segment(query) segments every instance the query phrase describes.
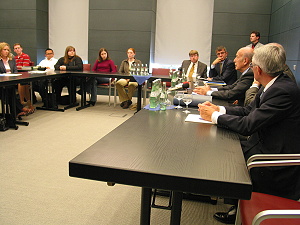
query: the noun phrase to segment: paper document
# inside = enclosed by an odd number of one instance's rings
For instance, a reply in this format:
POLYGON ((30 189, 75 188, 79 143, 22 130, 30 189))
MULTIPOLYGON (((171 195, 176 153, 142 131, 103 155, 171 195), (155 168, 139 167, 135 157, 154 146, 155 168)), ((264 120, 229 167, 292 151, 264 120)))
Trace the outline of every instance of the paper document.
POLYGON ((185 122, 192 122, 207 123, 212 124, 212 122, 204 120, 204 118, 203 120, 199 114, 188 114, 187 118, 186 116, 185 122))
POLYGON ((4 74, 0 74, 0 76, 19 76, 23 74, 16 74, 6 73, 2 73, 4 74))
POLYGON ((43 74, 47 72, 48 71, 42 71, 36 70, 38 71, 30 71, 27 73, 34 74, 43 74))

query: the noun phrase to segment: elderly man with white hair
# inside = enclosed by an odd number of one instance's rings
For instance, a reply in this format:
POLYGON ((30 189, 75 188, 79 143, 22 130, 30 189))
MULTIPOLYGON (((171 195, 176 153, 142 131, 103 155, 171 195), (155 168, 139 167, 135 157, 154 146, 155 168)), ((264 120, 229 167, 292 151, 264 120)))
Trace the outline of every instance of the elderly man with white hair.
MULTIPOLYGON (((247 140, 241 142, 243 152, 246 160, 251 156, 255 154, 283 154, 300 153, 300 91, 296 83, 291 80, 287 75, 283 73, 286 57, 284 49, 273 45, 265 45, 255 50, 251 65, 255 78, 263 86, 257 94, 254 100, 248 106, 226 107, 213 105, 210 101, 199 105, 200 114, 203 119, 211 121, 216 124, 221 125, 242 135, 249 136, 247 140)), ((273 169, 268 167, 251 169, 251 177, 254 191, 278 196, 295 200, 300 198, 300 167, 281 168, 273 169)), ((234 223, 235 217, 233 207, 228 213, 218 212, 214 214, 214 218, 223 223, 234 223)))

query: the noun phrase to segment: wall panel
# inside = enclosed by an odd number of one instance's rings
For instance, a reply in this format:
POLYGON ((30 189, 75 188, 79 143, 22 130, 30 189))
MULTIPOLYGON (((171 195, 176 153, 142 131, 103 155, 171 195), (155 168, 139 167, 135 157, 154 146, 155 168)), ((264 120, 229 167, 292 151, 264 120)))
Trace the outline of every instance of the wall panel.
POLYGON ((134 0, 126 1, 126 4, 122 4, 118 1, 90 0, 89 13, 89 35, 88 40, 89 58, 89 62, 94 63, 94 62, 98 55, 98 50, 102 47, 106 48, 109 52, 110 56, 119 67, 123 59, 127 58, 126 51, 128 48, 132 47, 136 49, 136 58, 141 60, 144 63, 150 64, 149 63, 154 46, 151 39, 155 31, 156 5, 156 0, 134 0))
POLYGON ((261 33, 261 43, 268 43, 269 39, 269 32, 270 20, 271 8, 272 0, 263 0, 265 1, 258 0, 246 1, 234 0, 226 0, 226 5, 224 0, 215 0, 214 9, 214 17, 212 35, 211 62, 216 58, 215 52, 215 48, 220 45, 224 45, 227 49, 229 53, 229 58, 234 59, 236 51, 240 48, 245 46, 250 43, 249 38, 251 31, 256 30, 261 33))

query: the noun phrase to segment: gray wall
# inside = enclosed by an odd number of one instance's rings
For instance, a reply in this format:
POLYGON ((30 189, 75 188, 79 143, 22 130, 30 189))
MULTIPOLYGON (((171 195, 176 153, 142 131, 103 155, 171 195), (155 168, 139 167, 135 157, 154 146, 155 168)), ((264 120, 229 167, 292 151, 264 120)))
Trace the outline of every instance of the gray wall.
POLYGON ((256 30, 261 33, 261 37, 260 42, 264 43, 268 43, 269 27, 270 23, 270 19, 272 0, 253 0, 249 1, 233 0, 215 0, 214 9, 214 13, 212 35, 211 62, 216 58, 215 51, 216 47, 222 45, 226 47, 229 54, 229 59, 234 59, 236 53, 238 49, 245 46, 250 43, 249 38, 251 31, 256 30))
POLYGON ((13 43, 20 43, 23 47, 23 51, 28 54, 35 63, 39 62, 44 56, 44 51, 48 46, 48 0, 11 0, 7 1, 5 0, 1 0, 0 17, 0 41, 9 43, 13 49, 13 43))
POLYGON ((300 84, 300 13, 299 15, 300 7, 300 0, 273 0, 272 9, 270 29, 270 36, 269 38, 270 42, 276 42, 282 44, 286 50, 287 56, 287 63, 290 68, 294 74, 299 86, 300 84), (295 64, 297 67, 296 72, 293 68, 295 64))
POLYGON ((98 55, 99 49, 103 47, 107 49, 112 59, 116 65, 120 66, 121 61, 127 58, 126 52, 128 48, 132 47, 136 49, 136 58, 149 65, 149 61, 153 57, 154 51, 155 30, 156 12, 156 0, 130 0, 123 2, 118 1, 96 0, 89 0, 89 39, 88 43, 89 53, 89 62, 93 65, 98 55))

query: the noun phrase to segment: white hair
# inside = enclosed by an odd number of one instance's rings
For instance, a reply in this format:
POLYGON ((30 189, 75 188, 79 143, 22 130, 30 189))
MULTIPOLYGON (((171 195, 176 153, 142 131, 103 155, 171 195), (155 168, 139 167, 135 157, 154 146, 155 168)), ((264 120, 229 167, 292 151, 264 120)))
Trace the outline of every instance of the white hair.
POLYGON ((252 62, 256 65, 260 67, 262 71, 272 76, 276 76, 284 70, 284 67, 286 59, 286 55, 284 49, 274 45, 265 45, 261 47, 254 50, 254 54, 252 62))

